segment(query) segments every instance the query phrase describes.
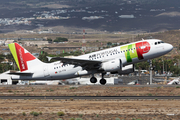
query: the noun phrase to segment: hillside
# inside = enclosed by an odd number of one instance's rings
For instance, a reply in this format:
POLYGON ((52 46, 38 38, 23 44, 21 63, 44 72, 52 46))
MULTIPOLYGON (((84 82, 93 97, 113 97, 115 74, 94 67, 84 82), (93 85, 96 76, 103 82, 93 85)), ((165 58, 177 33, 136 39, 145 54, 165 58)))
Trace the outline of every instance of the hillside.
POLYGON ((157 32, 161 31, 179 29, 180 27, 179 21, 180 15, 179 11, 180 1, 176 0, 168 1, 170 0, 130 0, 90 0, 92 1, 84 0, 51 0, 53 1, 45 0, 11 0, 3 1, 5 0, 0 0, 1 3, 0 8, 0 33, 14 32, 20 30, 31 30, 38 29, 42 30, 43 28, 50 29, 55 33, 70 33, 85 29, 90 29, 98 31, 106 31, 111 32, 118 31, 122 32, 133 31, 137 33, 148 32, 157 32), (59 26, 64 26, 65 30, 67 28, 66 32, 61 29, 55 32, 54 28, 59 26), (74 31, 71 31, 71 28, 78 28, 74 31))

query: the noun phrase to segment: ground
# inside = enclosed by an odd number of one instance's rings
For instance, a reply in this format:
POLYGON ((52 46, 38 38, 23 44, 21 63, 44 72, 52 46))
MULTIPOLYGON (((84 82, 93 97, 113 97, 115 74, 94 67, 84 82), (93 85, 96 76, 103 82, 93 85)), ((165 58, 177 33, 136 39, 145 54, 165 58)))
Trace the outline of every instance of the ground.
MULTIPOLYGON (((153 119, 158 120, 162 119, 175 120, 180 119, 180 107, 179 100, 160 100, 156 99, 150 100, 97 100, 96 99, 92 100, 76 100, 72 99, 60 100, 52 99, 54 100, 40 99, 36 99, 32 100, 28 99, 15 100, 9 99, 0 99, 0 117, 6 120, 10 119, 15 120, 60 120, 60 118, 64 120, 71 120, 75 119, 80 120, 80 118, 84 120, 123 120, 121 119, 130 120, 151 120, 153 119), (62 113, 58 115, 57 112, 62 112, 62 113)), ((47 95, 45 96, 53 95, 57 95, 61 96, 66 95, 66 96, 73 95, 81 96, 86 95, 97 96, 97 95, 101 96, 106 95, 111 96, 109 95, 115 96, 120 95, 132 96, 130 95, 137 96, 144 95, 148 96, 153 95, 163 96, 168 95, 172 96, 175 95, 179 95, 180 89, 178 86, 173 86, 169 87, 161 86, 154 87, 134 86, 130 87, 128 86, 0 86, 1 95, 14 95, 12 96, 19 95, 29 96, 36 95, 47 95)))

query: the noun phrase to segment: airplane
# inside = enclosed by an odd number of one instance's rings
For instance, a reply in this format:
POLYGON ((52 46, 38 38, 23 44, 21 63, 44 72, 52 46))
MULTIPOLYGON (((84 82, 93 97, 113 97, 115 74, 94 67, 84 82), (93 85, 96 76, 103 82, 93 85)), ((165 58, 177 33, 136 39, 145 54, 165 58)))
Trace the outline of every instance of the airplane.
POLYGON ((99 84, 106 85, 106 81, 103 76, 108 72, 112 74, 117 74, 121 75, 124 74, 128 74, 134 72, 134 64, 140 62, 155 58, 163 55, 171 51, 173 48, 172 44, 165 43, 161 40, 157 39, 146 39, 148 40, 143 40, 111 48, 106 49, 99 51, 86 54, 71 58, 55 57, 48 57, 48 61, 52 59, 57 60, 56 62, 48 63, 44 63, 34 56, 24 48, 17 43, 12 43, 8 45, 11 52, 13 56, 20 71, 10 71, 7 73, 11 75, 12 80, 61 80, 79 77, 86 75, 92 75, 90 79, 90 83, 96 83, 97 79, 94 75, 96 73, 101 73, 102 77, 99 84))

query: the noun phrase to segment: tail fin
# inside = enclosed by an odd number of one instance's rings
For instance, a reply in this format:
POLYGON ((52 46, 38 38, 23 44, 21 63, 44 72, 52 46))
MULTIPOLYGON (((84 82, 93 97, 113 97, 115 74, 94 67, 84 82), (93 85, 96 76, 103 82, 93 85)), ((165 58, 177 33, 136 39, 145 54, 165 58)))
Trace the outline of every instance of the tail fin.
POLYGON ((17 43, 10 43, 12 44, 8 44, 10 50, 15 60, 18 67, 21 72, 28 70, 29 70, 30 66, 29 62, 33 62, 31 65, 35 66, 39 64, 39 62, 43 63, 35 57, 24 48, 17 43))

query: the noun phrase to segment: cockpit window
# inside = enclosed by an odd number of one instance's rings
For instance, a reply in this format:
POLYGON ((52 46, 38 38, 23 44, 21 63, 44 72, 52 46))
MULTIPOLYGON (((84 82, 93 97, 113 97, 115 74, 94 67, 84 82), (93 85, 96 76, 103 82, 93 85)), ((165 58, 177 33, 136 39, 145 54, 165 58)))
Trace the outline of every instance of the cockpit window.
POLYGON ((163 43, 165 42, 161 41, 159 42, 163 43))

